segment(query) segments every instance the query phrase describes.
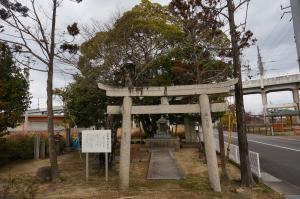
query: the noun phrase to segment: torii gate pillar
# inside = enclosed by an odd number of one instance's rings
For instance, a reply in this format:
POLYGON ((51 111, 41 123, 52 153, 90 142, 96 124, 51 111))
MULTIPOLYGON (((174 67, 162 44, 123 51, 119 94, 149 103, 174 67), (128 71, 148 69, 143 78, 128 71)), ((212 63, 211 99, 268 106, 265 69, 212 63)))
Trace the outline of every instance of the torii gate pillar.
POLYGON ((129 181, 130 163, 130 157, 131 137, 131 116, 132 98, 127 96, 126 95, 123 99, 122 116, 123 116, 122 121, 122 134, 121 138, 120 155, 120 174, 119 172, 120 178, 120 188, 124 190, 128 189, 129 185, 129 181))
POLYGON ((204 94, 203 94, 199 97, 201 113, 202 127, 204 137, 205 147, 205 151, 206 155, 207 163, 209 178, 210 183, 215 192, 221 192, 221 188, 219 175, 217 158, 216 154, 215 143, 213 132, 213 128, 211 115, 210 104, 208 95, 204 94))
POLYGON ((232 89, 233 85, 237 83, 237 78, 226 82, 213 84, 191 85, 170 86, 164 87, 151 87, 117 88, 112 87, 99 83, 98 86, 99 88, 106 91, 106 95, 110 97, 123 97, 123 106, 108 106, 107 109, 108 114, 123 114, 122 125, 122 135, 120 151, 120 188, 125 190, 129 188, 130 155, 131 131, 131 114, 176 114, 180 113, 185 114, 193 113, 201 111, 202 125, 204 136, 205 145, 209 178, 212 188, 217 192, 221 192, 220 181, 218 171, 218 166, 215 148, 215 141, 213 135, 213 129, 212 125, 211 112, 225 112, 227 105, 224 103, 220 103, 210 104, 208 95, 213 94, 228 93, 232 89), (199 96, 200 104, 169 105, 167 97, 171 96, 199 96), (142 106, 132 106, 132 97, 161 97, 162 99, 160 105, 142 106))

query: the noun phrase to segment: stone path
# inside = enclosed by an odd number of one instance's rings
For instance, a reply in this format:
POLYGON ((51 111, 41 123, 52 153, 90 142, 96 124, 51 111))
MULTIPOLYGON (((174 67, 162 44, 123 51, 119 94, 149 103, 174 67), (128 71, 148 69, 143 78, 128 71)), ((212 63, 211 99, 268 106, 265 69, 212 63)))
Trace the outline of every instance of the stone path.
POLYGON ((163 179, 182 179, 184 178, 183 174, 181 170, 178 166, 175 159, 174 150, 170 149, 153 149, 151 152, 151 156, 148 171, 147 179, 158 179, 156 180, 163 179))

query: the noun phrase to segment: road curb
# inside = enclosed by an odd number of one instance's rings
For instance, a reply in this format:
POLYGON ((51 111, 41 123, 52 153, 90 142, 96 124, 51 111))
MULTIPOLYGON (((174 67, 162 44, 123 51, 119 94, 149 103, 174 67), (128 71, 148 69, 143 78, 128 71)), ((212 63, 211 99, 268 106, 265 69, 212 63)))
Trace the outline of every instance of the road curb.
POLYGON ((262 183, 276 192, 288 199, 300 199, 300 187, 298 187, 282 180, 275 177, 266 172, 262 172, 262 183))

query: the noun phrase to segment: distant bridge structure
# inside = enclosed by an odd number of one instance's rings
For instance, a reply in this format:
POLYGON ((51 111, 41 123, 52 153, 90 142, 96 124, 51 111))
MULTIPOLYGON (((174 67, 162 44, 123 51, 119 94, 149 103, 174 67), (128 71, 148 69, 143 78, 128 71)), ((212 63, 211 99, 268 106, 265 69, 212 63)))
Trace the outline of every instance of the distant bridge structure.
POLYGON ((255 94, 261 94, 264 114, 266 116, 269 109, 289 108, 293 108, 298 111, 299 111, 299 96, 300 78, 300 74, 292 74, 294 75, 281 76, 269 78, 261 78, 257 80, 253 80, 245 81, 243 83, 243 91, 244 95, 255 94), (282 91, 291 91, 293 95, 293 101, 292 103, 273 105, 269 105, 267 99, 267 94, 273 92, 279 92, 282 91))

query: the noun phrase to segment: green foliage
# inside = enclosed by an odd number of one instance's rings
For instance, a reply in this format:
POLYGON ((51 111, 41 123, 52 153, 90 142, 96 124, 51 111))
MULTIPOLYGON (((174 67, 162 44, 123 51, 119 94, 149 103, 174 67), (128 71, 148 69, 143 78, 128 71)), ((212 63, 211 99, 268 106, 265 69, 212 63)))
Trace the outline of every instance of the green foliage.
MULTIPOLYGON (((92 38, 84 43, 80 49, 81 55, 78 67, 81 73, 82 78, 91 81, 97 81, 114 86, 160 86, 211 83, 227 80, 232 74, 232 68, 230 63, 226 62, 228 55, 228 49, 230 46, 230 42, 226 34, 221 29, 224 24, 220 20, 217 13, 206 8, 206 6, 216 6, 218 2, 212 1, 190 1, 172 0, 169 6, 162 6, 156 3, 152 3, 148 0, 142 0, 140 4, 126 12, 115 21, 112 26, 108 28, 104 28, 92 38)), ((147 134, 151 135, 156 131, 155 122, 161 116, 147 115, 136 116, 137 120, 141 121, 147 134)), ((156 104, 160 103, 158 98, 137 98, 132 102, 136 105, 147 104, 156 104)), ((198 102, 198 97, 184 97, 179 103, 175 98, 170 99, 172 104, 181 104, 198 102)), ((122 103, 110 98, 109 104, 120 104, 122 103)), ((170 116, 170 120, 178 122, 183 119, 170 116)), ((199 121, 198 115, 194 117, 199 121)))
POLYGON ((125 13, 115 22, 111 28, 103 31, 96 34, 96 36, 82 45, 81 50, 82 55, 79 64, 79 68, 84 76, 96 71, 98 75, 97 80, 108 83, 112 85, 116 85, 125 86, 126 73, 128 75, 132 85, 136 86, 147 85, 154 76, 157 71, 153 66, 153 62, 157 59, 166 54, 182 40, 183 34, 174 24, 170 23, 168 8, 145 0, 142 3, 136 6, 131 10, 125 13), (133 68, 127 69, 123 66, 128 63, 132 63, 133 68))
POLYGON ((170 11, 175 20, 174 23, 177 24, 180 29, 185 35, 182 44, 176 51, 174 55, 175 60, 173 69, 174 77, 180 77, 175 80, 175 84, 200 84, 226 80, 232 74, 232 67, 230 67, 230 63, 226 63, 225 59, 229 54, 230 41, 227 36, 221 29, 224 25, 219 16, 214 10, 218 5, 218 1, 202 0, 193 0, 189 1, 179 0, 172 0, 169 6, 170 11))
POLYGON ((106 100, 105 93, 98 88, 96 81, 90 81, 86 79, 81 77, 77 77, 75 82, 71 84, 67 87, 66 91, 62 93, 63 100, 65 104, 65 115, 70 118, 70 123, 74 123, 81 127, 89 127, 94 126, 97 128, 104 127, 106 120, 106 114, 105 116, 106 108, 106 104, 107 106, 106 100))
POLYGON ((28 107, 30 103, 30 95, 28 91, 29 87, 28 83, 25 77, 22 73, 20 69, 15 65, 12 59, 12 56, 8 48, 4 43, 0 43, 0 133, 6 131, 9 127, 13 128, 13 127, 17 126, 21 119, 20 116, 25 112, 28 107))
POLYGON ((33 157, 33 147, 34 149, 33 142, 33 138, 31 135, 19 134, 17 135, 12 136, 8 136, 1 138, 0 139, 0 165, 2 165, 10 161, 17 160, 22 159, 20 160, 32 159, 33 157))

